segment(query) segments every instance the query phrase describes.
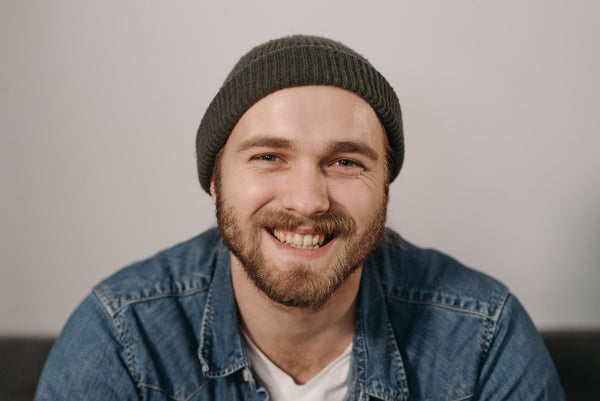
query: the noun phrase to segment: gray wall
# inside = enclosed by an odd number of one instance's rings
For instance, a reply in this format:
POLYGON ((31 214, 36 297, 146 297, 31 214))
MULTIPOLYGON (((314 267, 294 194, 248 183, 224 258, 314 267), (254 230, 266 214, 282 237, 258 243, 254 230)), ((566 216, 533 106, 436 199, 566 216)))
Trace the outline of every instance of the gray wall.
POLYGON ((57 334, 70 312, 99 280, 132 261, 138 260, 214 225, 213 205, 197 184, 193 146, 195 131, 203 112, 237 58, 254 45, 271 38, 292 33, 320 34, 339 39, 366 56, 391 82, 400 97, 405 119, 407 154, 404 170, 392 187, 389 224, 418 245, 440 248, 467 264, 502 279, 525 304, 537 325, 544 328, 600 326, 600 171, 599 3, 594 1, 329 1, 82 1, 34 1, 2 0, 0 14, 1 209, 0 214, 0 334, 57 334))

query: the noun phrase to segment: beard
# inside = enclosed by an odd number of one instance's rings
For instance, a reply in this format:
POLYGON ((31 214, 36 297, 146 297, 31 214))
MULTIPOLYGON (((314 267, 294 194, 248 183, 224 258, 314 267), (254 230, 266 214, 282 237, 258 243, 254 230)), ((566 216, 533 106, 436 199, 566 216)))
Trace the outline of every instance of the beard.
POLYGON ((216 207, 218 228, 225 244, 241 263, 245 272, 257 288, 265 294, 273 301, 283 306, 315 310, 320 309, 340 287, 350 275, 359 269, 372 251, 376 248, 383 235, 387 209, 387 192, 378 205, 374 205, 374 214, 361 228, 349 214, 330 212, 308 218, 298 217, 285 212, 261 209, 254 213, 246 223, 237 214, 235 208, 227 203, 223 196, 220 181, 216 176, 215 187, 217 198, 216 207), (274 228, 291 231, 300 226, 310 226, 315 233, 326 234, 326 242, 334 236, 341 247, 330 262, 291 262, 282 268, 277 268, 277 261, 267 259, 261 249, 263 230, 270 231, 274 228))

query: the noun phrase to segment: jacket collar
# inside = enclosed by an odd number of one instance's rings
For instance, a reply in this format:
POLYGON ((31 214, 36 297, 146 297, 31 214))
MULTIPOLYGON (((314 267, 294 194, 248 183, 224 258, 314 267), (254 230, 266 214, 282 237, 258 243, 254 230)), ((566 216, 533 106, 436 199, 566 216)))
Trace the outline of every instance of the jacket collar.
POLYGON ((211 284, 209 288, 200 330, 198 355, 200 359, 203 375, 210 378, 215 378, 227 376, 245 367, 249 366, 249 362, 239 327, 238 314, 231 278, 230 253, 220 237, 216 245, 217 256, 211 284))
POLYGON ((378 267, 373 254, 365 264, 362 277, 357 308, 353 346, 353 351, 356 380, 354 391, 387 401, 393 401, 408 400, 409 394, 405 369, 388 314, 384 295, 378 272, 378 267))
MULTIPOLYGON (((408 387, 404 366, 387 311, 385 299, 378 272, 378 267, 373 254, 364 265, 357 307, 353 346, 353 359, 355 386, 351 391, 388 401, 408 400, 408 387)), ((208 293, 201 326, 198 354, 205 377, 215 378, 227 376, 239 370, 250 366, 239 326, 238 313, 232 283, 229 251, 219 237, 216 247, 217 256, 212 281, 208 293)))

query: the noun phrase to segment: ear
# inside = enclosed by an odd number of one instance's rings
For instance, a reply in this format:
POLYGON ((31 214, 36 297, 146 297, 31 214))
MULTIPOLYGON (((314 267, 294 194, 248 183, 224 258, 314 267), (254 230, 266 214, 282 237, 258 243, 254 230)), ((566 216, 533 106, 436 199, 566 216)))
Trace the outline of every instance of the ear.
POLYGON ((214 171, 213 173, 210 180, 210 192, 214 206, 217 202, 217 195, 215 187, 215 178, 214 171))

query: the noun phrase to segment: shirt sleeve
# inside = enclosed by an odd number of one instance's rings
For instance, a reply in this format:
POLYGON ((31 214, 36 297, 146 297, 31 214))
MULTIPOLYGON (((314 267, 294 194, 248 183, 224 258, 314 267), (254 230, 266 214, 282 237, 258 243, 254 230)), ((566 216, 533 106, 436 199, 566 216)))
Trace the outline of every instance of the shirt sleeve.
POLYGON ((89 295, 71 316, 50 353, 42 373, 34 401, 55 400, 85 400, 90 401, 139 400, 137 388, 130 366, 130 351, 111 318, 94 295, 89 295))
POLYGON ((483 360, 474 400, 488 401, 505 400, 516 400, 525 401, 532 400, 541 401, 545 400, 564 401, 565 397, 554 365, 537 330, 521 304, 513 295, 509 295, 498 321, 487 352, 483 360))

